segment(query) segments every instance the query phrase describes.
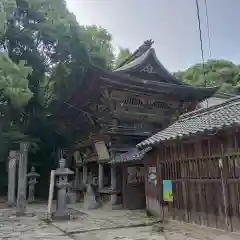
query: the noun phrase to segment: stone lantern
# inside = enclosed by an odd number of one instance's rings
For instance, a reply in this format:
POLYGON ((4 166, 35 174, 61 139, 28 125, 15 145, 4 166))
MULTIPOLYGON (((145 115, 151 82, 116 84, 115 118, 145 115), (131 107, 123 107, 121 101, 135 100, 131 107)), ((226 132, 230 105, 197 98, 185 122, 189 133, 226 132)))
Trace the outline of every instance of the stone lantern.
POLYGON ((31 171, 27 174, 28 180, 29 178, 28 185, 29 183, 28 194, 28 203, 30 203, 34 202, 35 198, 35 185, 38 183, 37 178, 41 176, 37 173, 36 174, 35 168, 36 167, 32 166, 31 171))
POLYGON ((70 219, 70 215, 68 211, 67 210, 67 188, 69 188, 70 184, 69 182, 68 184, 68 175, 71 175, 75 173, 69 169, 65 167, 66 162, 64 158, 63 158, 59 160, 59 168, 57 168, 55 172, 56 180, 56 185, 58 189, 57 192, 57 201, 56 212, 54 213, 52 218, 55 220, 68 220, 70 219))

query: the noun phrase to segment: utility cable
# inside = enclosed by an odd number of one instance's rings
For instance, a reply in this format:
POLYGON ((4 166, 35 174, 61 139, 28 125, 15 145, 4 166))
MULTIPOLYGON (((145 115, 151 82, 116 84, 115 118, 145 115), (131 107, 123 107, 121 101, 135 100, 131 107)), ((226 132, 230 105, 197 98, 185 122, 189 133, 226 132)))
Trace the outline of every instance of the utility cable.
MULTIPOLYGON (((92 118, 93 116, 88 112, 84 111, 78 107, 75 106, 65 101, 60 100, 58 99, 54 99, 57 101, 68 106, 70 108, 72 108, 78 111, 79 112, 83 113, 83 115, 87 117, 90 123, 94 125, 95 124, 92 118)), ((30 87, 35 89, 38 90, 38 88, 36 86, 32 85, 30 85, 30 87)))
MULTIPOLYGON (((200 12, 198 0, 195 1, 196 5, 197 14, 198 26, 199 34, 200 46, 202 62, 202 67, 204 82, 205 87, 207 87, 207 82, 205 70, 205 66, 204 55, 203 45, 202 32, 201 25, 200 12)), ((206 99, 207 109, 208 107, 208 100, 206 99)), ((210 126, 210 123, 209 124, 210 126)))
POLYGON ((204 80, 205 88, 207 85, 207 83, 205 71, 205 65, 204 54, 203 45, 202 32, 201 25, 200 12, 198 0, 195 1, 196 5, 197 12, 198 26, 199 33, 200 45, 201 52, 202 64, 202 68, 204 80))
MULTIPOLYGON (((204 53, 203 46, 202 32, 201 25, 200 12, 198 0, 195 1, 196 5, 197 13, 198 24, 199 32, 200 46, 201 50, 202 64, 202 68, 204 80, 205 87, 207 87, 207 81, 205 69, 204 53)), ((207 1, 205 0, 205 10, 207 22, 209 41, 209 53, 211 53, 210 42, 210 33, 208 21, 208 16, 207 1)), ((209 126, 210 128, 210 118, 208 113, 207 118, 207 123, 209 126)), ((209 107, 208 103, 208 99, 206 99, 207 107, 207 108, 209 107)), ((214 132, 213 136, 215 134, 214 132)))
POLYGON ((207 27, 208 42, 209 58, 210 60, 211 58, 211 46, 210 33, 209 18, 208 11, 208 7, 207 0, 204 0, 205 10, 206 21, 207 27))

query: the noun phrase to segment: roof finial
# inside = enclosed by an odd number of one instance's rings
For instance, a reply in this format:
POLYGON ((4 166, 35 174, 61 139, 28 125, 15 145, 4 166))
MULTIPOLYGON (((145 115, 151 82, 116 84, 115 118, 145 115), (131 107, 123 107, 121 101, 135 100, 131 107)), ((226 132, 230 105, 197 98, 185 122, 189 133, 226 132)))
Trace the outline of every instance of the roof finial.
POLYGON ((132 61, 143 54, 151 48, 153 43, 155 42, 151 40, 153 39, 150 39, 145 41, 144 42, 130 57, 129 57, 120 63, 117 67, 118 68, 119 68, 128 63, 132 61))
POLYGON ((152 39, 151 39, 144 41, 144 44, 142 45, 146 45, 145 46, 150 48, 154 42, 152 39))
POLYGON ((139 56, 141 55, 151 48, 153 43, 155 42, 151 40, 153 39, 149 39, 149 40, 144 41, 143 45, 141 45, 137 51, 136 55, 139 56))

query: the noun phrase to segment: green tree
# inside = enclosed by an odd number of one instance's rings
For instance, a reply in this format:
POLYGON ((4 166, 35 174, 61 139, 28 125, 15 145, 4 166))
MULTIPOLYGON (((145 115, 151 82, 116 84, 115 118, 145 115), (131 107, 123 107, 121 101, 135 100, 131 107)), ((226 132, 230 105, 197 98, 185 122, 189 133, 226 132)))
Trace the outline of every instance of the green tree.
POLYGON ((129 49, 127 48, 119 48, 119 52, 116 58, 115 63, 115 65, 116 69, 119 65, 120 64, 129 57, 131 56, 131 53, 129 49))
MULTIPOLYGON (((84 65, 88 60, 88 55, 80 35, 80 28, 76 20, 74 15, 69 12, 66 7, 65 1, 61 0, 54 0, 50 1, 44 0, 16 0, 16 7, 14 13, 8 15, 6 32, 2 40, 2 44, 8 52, 10 58, 17 63, 21 60, 24 60, 33 70, 29 77, 29 87, 34 94, 35 102, 39 102, 40 85, 42 81, 45 81, 46 75, 51 75, 52 71, 57 67, 59 63, 65 63, 72 71, 76 71, 76 60, 79 65, 84 65)), ((79 77, 80 73, 83 73, 80 68, 75 76, 79 77)), ((76 81, 74 78, 70 81, 76 81)))
POLYGON ((8 56, 4 54, 0 54, 0 92, 2 97, 8 101, 9 105, 16 108, 20 108, 27 104, 32 95, 32 94, 28 87, 28 82, 27 78, 28 76, 31 72, 31 68, 26 66, 25 65, 23 61, 18 64, 13 63, 8 57, 8 56))
MULTIPOLYGON (((31 72, 31 68, 26 66, 24 62, 20 60, 19 64, 15 64, 7 55, 6 53, 2 52, 0 55, 0 117, 0 135, 1 153, 5 153, 7 151, 8 147, 15 143, 27 138, 27 136, 21 133, 19 124, 21 115, 23 108, 28 102, 32 95, 32 94, 28 87, 28 81, 27 77, 31 72)), ((10 18, 15 10, 16 6, 13 1, 5 1, 0 2, 0 37, 4 36, 6 30, 6 26, 8 18, 10 18)))
POLYGON ((205 77, 204 77, 202 64, 196 64, 184 71, 181 71, 174 73, 175 76, 184 80, 185 83, 195 86, 203 87, 208 86, 220 86, 220 92, 233 93, 237 85, 239 85, 240 77, 240 68, 232 62, 224 60, 208 60, 204 65, 205 77))
MULTIPOLYGON (((1 20, 0 49, 7 54, 9 58, 5 56, 0 63, 0 75, 5 77, 0 77, 0 88, 2 87, 3 98, 1 100, 3 106, 7 105, 1 111, 7 111, 4 116, 7 116, 10 120, 8 125, 6 119, 2 121, 1 136, 3 140, 6 139, 6 132, 9 138, 13 131, 28 137, 28 140, 34 139, 38 140, 39 149, 38 154, 29 159, 39 163, 45 161, 41 164, 42 168, 42 174, 47 173, 48 176, 49 157, 56 148, 60 147, 64 139, 56 133, 56 127, 53 123, 51 117, 51 112, 47 109, 48 103, 59 96, 56 91, 60 81, 64 80, 72 91, 81 81, 89 64, 89 60, 88 53, 82 39, 82 34, 74 15, 69 12, 67 8, 64 0, 5 0, 1 1, 0 16, 1 20), (56 70, 63 64, 67 70, 68 74, 66 78, 56 79, 55 74, 56 70), (23 108, 9 108, 10 104, 23 102, 24 98, 27 101, 23 108), (26 85, 31 90, 30 99, 26 97, 28 92, 26 85), (16 91, 16 87, 22 96, 13 95, 16 91), (29 67, 25 69, 23 62, 29 67)), ((70 96, 71 92, 64 95, 70 96)), ((60 97, 58 100, 63 101, 60 97)))
POLYGON ((26 140, 30 140, 30 137, 28 135, 24 134, 21 128, 21 119, 23 112, 24 107, 25 107, 32 95, 32 94, 28 87, 28 83, 27 76, 31 73, 31 69, 25 66, 23 62, 20 62, 18 65, 14 63, 4 54, 0 54, 0 117, 0 140, 1 148, 0 153, 2 157, 3 154, 7 154, 8 149, 16 143, 26 140))
POLYGON ((86 45, 87 48, 91 59, 93 63, 102 67, 107 68, 112 68, 114 63, 114 60, 113 47, 111 43, 112 39, 112 35, 105 29, 101 27, 97 27, 96 25, 91 25, 93 26, 87 26, 81 27, 82 32, 83 36, 83 40, 86 45))
MULTIPOLYGON (((67 138, 58 134, 56 128, 55 120, 52 116, 55 110, 49 107, 54 100, 59 106, 68 101, 72 94, 85 78, 86 73, 90 66, 91 60, 96 64, 111 68, 114 56, 111 41, 111 36, 105 29, 93 27, 81 27, 76 20, 75 16, 69 12, 66 6, 65 0, 1 0, 0 5, 0 50, 5 53, 4 57, 0 58, 0 93, 2 110, 6 119, 2 123, 1 133, 5 133, 12 136, 13 131, 20 133, 29 140, 30 138, 38 141, 39 150, 37 154, 30 157, 30 161, 35 161, 42 168, 41 175, 47 174, 45 180, 47 180, 50 161, 52 156, 57 149, 68 145, 69 142, 67 138)), ((1 134, 0 137, 6 139, 5 135, 1 134)))

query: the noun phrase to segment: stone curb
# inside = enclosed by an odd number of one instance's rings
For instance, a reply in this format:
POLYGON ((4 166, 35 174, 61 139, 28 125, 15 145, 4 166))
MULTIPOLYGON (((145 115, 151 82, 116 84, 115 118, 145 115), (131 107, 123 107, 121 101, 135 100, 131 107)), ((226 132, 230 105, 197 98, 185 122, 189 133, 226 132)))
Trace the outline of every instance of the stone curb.
MULTIPOLYGON (((122 225, 110 227, 102 227, 101 229, 101 227, 84 230, 76 230, 68 231, 64 230, 64 232, 72 235, 73 234, 77 234, 89 232, 99 231, 112 230, 124 228, 135 228, 139 227, 152 226, 157 223, 159 223, 159 221, 151 221, 153 222, 145 223, 134 224, 126 225, 122 225)), ((54 223, 53 221, 52 224, 53 226, 57 227, 54 223)), ((59 226, 58 228, 60 229, 59 226)), ((62 229, 61 231, 63 231, 62 229)))

